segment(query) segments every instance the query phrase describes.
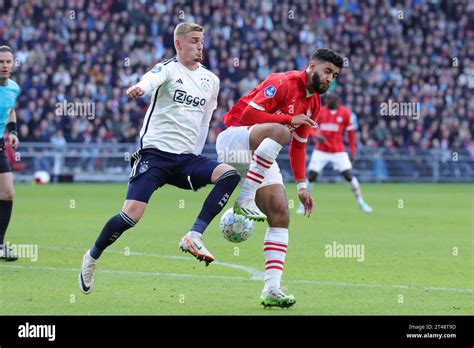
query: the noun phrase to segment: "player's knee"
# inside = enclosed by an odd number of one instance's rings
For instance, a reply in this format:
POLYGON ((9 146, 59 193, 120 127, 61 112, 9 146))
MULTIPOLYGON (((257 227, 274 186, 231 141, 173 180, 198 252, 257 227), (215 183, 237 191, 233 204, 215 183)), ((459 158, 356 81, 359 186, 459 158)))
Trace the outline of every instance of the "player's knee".
POLYGON ((283 125, 279 124, 274 124, 268 129, 268 133, 267 137, 270 138, 275 141, 282 145, 283 145, 289 142, 290 138, 290 133, 289 128, 283 125))
POLYGON ((346 180, 346 181, 350 182, 352 179, 353 178, 352 173, 350 170, 346 170, 348 171, 344 171, 342 174, 343 176, 346 180))
POLYGON ((309 171, 308 176, 309 183, 310 182, 315 182, 317 179, 318 173, 314 171, 309 171))
POLYGON ((241 176, 239 172, 233 167, 227 164, 221 164, 220 166, 216 168, 212 175, 211 181, 217 184, 217 182, 222 181, 220 180, 226 179, 226 183, 227 183, 235 188, 239 183, 241 179, 241 176))
POLYGON ((233 169, 230 170, 224 173, 219 177, 218 181, 224 180, 225 178, 228 183, 228 184, 234 188, 238 185, 241 179, 241 175, 240 174, 237 170, 233 169))
POLYGON ((288 228, 290 220, 290 216, 288 208, 288 206, 283 204, 278 204, 273 207, 271 211, 267 216, 267 218, 268 222, 271 227, 277 227, 288 228))
POLYGON ((142 216, 143 216, 145 208, 142 204, 130 203, 129 204, 125 204, 122 210, 127 216, 134 220, 135 223, 138 223, 142 216))
POLYGON ((143 215, 143 212, 138 210, 129 210, 125 212, 130 218, 132 218, 135 222, 135 224, 138 223, 143 215))
POLYGON ((15 193, 14 189, 12 188, 8 188, 10 189, 7 189, 0 194, 0 198, 1 200, 12 201, 14 199, 15 193))

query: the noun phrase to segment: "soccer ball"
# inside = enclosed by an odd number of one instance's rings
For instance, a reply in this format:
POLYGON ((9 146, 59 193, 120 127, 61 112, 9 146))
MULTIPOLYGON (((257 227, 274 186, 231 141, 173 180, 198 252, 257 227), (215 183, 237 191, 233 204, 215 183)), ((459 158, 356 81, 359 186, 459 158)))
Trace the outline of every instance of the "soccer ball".
POLYGON ((45 185, 49 183, 50 181, 50 176, 48 172, 44 171, 38 171, 34 173, 33 177, 36 184, 45 185))
POLYGON ((255 223, 254 221, 244 217, 243 215, 235 214, 232 207, 223 214, 220 220, 220 229, 225 239, 231 242, 238 243, 242 242, 246 240, 251 236, 253 232, 255 227, 255 223))

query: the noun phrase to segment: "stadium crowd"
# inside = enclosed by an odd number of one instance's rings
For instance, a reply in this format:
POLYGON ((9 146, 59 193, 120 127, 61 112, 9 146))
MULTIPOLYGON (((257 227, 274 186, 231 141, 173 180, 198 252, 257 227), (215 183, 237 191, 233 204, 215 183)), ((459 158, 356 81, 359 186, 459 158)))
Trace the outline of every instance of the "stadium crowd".
POLYGON ((427 149, 465 148, 473 151, 474 113, 474 99, 471 92, 474 87, 474 4, 465 1, 323 0, 314 1, 292 0, 250 2, 243 0, 177 1, 130 1, 110 0, 102 1, 70 0, 40 1, 0 0, 0 43, 10 45, 16 52, 16 71, 12 77, 23 88, 17 107, 20 140, 24 141, 49 142, 58 145, 72 143, 136 142, 149 100, 130 101, 125 94, 126 89, 156 63, 174 56, 173 29, 180 21, 192 21, 202 24, 206 30, 204 64, 221 78, 221 87, 218 108, 213 117, 207 142, 214 143, 217 135, 223 128, 221 117, 239 97, 248 92, 271 72, 305 68, 312 53, 317 47, 330 47, 346 57, 344 68, 334 89, 343 101, 358 117, 357 145, 390 149, 408 147, 427 149), (382 103, 419 103, 419 114, 397 115, 381 115, 382 103), (85 103, 93 106, 93 116, 58 110, 60 103, 85 103))

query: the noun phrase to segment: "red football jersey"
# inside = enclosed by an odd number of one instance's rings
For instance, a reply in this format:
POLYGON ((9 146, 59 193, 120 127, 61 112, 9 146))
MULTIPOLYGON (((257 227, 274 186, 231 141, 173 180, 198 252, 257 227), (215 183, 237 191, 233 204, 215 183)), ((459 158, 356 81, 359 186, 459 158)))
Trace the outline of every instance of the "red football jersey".
MULTIPOLYGON (((291 125, 291 118, 296 115, 305 114, 315 120, 320 108, 320 96, 316 93, 310 95, 306 88, 306 71, 288 71, 290 72, 277 73, 271 74, 261 83, 246 95, 240 98, 236 104, 223 117, 223 121, 227 127, 236 126, 247 126, 259 123, 275 122, 287 125, 291 125), (252 115, 243 118, 242 114, 249 107, 267 114, 263 119, 255 120, 252 115)), ((290 145, 290 161, 294 177, 297 181, 305 180, 306 166, 306 145, 311 127, 307 125, 303 125, 294 129, 290 127, 292 134, 292 139, 290 145)))
POLYGON ((315 147, 319 151, 332 153, 345 152, 343 137, 345 131, 353 131, 354 127, 351 118, 351 111, 347 108, 341 105, 340 105, 337 110, 332 111, 326 106, 321 109, 317 117, 316 121, 318 124, 320 134, 325 138, 325 142, 321 144, 317 143, 315 147))
POLYGON ((273 114, 281 114, 284 119, 279 123, 291 124, 291 119, 288 115, 306 114, 316 116, 319 111, 320 105, 320 96, 316 92, 312 95, 307 94, 306 85, 306 71, 291 71, 287 72, 270 74, 266 79, 246 95, 240 98, 237 102, 223 117, 223 121, 227 127, 234 126, 250 125, 258 123, 242 123, 241 119, 243 110, 249 105, 257 110, 273 114))

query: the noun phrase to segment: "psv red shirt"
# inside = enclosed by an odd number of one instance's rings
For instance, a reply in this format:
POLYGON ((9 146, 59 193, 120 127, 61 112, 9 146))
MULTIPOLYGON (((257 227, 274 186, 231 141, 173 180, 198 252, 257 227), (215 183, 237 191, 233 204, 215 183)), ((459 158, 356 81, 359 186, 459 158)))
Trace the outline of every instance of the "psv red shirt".
MULTIPOLYGON (((345 148, 343 140, 343 136, 345 131, 352 134, 354 129, 351 118, 351 111, 347 108, 341 105, 337 109, 332 111, 327 107, 322 107, 317 117, 316 122, 318 123, 320 135, 322 135, 325 139, 325 143, 317 143, 315 147, 319 151, 332 153, 345 152, 345 148)), ((352 141, 350 141, 351 153, 353 152, 352 147, 352 141)))
MULTIPOLYGON (((246 95, 239 99, 237 103, 223 116, 223 121, 227 127, 236 126, 247 126, 262 123, 269 123, 273 122, 291 126, 291 118, 296 115, 304 114, 315 120, 320 108, 320 97, 318 93, 310 94, 306 88, 306 71, 288 71, 290 72, 277 73, 271 74, 261 83, 246 95), (263 113, 255 112, 255 110, 263 113)), ((292 134, 292 139, 290 145, 290 157, 293 173, 297 181, 305 179, 306 165, 306 143, 311 129, 307 124, 294 129, 290 127, 292 134)))

